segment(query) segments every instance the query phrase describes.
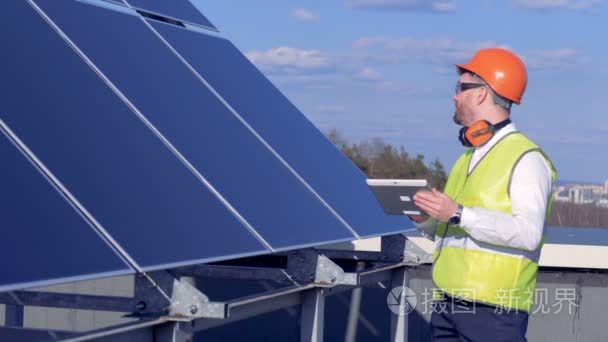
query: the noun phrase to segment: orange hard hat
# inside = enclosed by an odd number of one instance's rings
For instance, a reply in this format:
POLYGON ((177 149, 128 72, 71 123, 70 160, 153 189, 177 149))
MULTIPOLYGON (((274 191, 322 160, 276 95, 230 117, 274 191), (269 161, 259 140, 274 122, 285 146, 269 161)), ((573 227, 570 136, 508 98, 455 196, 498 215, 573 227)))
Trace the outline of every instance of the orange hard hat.
POLYGON ((455 65, 462 71, 467 71, 475 74, 482 78, 497 94, 519 105, 527 84, 527 74, 525 66, 521 59, 513 53, 507 50, 499 48, 480 49, 471 59, 468 63, 455 65))

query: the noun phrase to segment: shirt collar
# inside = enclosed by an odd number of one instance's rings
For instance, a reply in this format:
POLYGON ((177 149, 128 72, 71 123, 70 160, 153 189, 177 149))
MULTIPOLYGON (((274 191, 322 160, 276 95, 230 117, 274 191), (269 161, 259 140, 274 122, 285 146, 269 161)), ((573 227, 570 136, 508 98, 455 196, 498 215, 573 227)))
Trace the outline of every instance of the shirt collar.
POLYGON ((478 152, 484 154, 490 149, 500 140, 506 135, 513 132, 517 131, 516 127, 514 123, 511 123, 501 129, 498 130, 494 135, 487 143, 482 146, 475 149, 475 152, 478 152))

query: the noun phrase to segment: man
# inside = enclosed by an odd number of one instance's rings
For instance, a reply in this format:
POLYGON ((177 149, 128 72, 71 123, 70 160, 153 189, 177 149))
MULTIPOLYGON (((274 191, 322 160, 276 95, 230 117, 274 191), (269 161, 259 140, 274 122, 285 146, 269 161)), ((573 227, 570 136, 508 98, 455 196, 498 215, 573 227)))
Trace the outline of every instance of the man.
POLYGON ((419 228, 434 237, 436 245, 432 276, 438 294, 431 320, 433 341, 525 341, 529 312, 533 306, 539 255, 542 246, 544 221, 550 210, 550 193, 557 173, 547 155, 536 145, 519 132, 510 120, 511 103, 519 104, 526 87, 527 75, 523 62, 510 51, 495 48, 479 50, 467 64, 457 65, 459 77, 453 99, 455 106, 454 121, 463 127, 459 138, 462 144, 469 147, 453 166, 443 194, 436 190, 420 192, 414 196, 415 203, 428 214, 431 218, 413 217, 419 228))

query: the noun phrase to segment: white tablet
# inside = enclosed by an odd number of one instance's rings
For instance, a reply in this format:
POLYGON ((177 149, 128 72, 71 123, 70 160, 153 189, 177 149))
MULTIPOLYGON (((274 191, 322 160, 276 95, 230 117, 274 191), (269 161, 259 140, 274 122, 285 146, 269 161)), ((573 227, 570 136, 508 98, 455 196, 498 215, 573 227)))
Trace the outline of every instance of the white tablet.
POLYGON ((425 213, 414 204, 413 197, 418 190, 425 189, 429 190, 426 179, 368 179, 367 183, 374 193, 378 201, 384 209, 385 213, 393 215, 421 215, 425 213))

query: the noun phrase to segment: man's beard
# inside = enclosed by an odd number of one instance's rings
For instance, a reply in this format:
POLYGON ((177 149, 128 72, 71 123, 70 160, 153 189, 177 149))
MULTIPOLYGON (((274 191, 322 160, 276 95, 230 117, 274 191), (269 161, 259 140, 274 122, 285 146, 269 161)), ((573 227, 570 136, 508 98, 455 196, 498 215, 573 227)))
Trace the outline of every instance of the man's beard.
POLYGON ((453 121, 458 125, 462 125, 462 119, 461 121, 458 117, 458 113, 456 111, 453 116, 453 121))
POLYGON ((471 124, 470 119, 472 115, 468 114, 470 113, 465 112, 465 109, 460 106, 456 106, 454 111, 453 120, 455 124, 465 127, 467 127, 471 124))

